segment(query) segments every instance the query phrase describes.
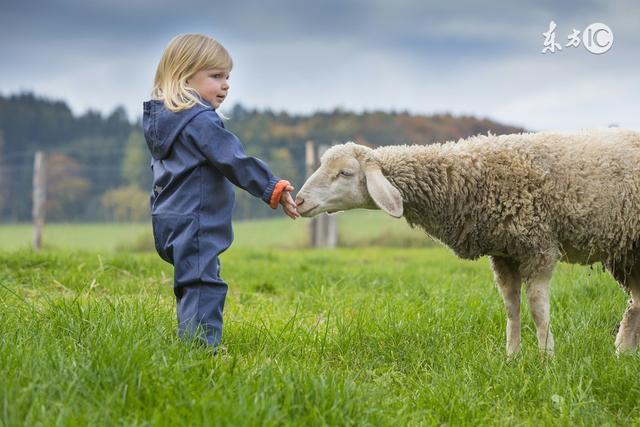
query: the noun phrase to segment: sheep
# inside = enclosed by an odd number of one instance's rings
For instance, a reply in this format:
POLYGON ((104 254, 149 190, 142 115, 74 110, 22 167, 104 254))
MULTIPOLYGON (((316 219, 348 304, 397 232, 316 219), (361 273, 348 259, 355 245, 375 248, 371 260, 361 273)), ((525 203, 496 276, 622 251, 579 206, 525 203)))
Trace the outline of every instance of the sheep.
POLYGON ((305 217, 357 208, 380 209, 395 218, 404 216, 411 227, 418 226, 450 248, 459 257, 472 260, 487 255, 506 308, 506 354, 511 357, 520 351, 520 303, 522 282, 536 328, 539 350, 553 355, 554 341, 550 326, 549 283, 557 261, 585 264, 600 262, 631 297, 615 340, 616 352, 620 354, 635 351, 640 330, 640 132, 620 129, 604 129, 567 133, 526 133, 497 136, 489 134, 443 144, 388 146, 373 149, 350 142, 332 147, 321 157, 321 165, 303 185, 296 197, 299 213, 305 217))

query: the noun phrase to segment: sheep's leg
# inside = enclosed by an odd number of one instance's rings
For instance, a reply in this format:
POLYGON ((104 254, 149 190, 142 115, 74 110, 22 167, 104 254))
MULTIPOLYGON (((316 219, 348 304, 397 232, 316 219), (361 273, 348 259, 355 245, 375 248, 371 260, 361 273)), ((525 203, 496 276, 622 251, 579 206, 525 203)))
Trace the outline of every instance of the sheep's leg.
POLYGON ((502 295, 507 313, 506 332, 506 354, 510 357, 519 352, 521 339, 520 307, 521 295, 521 281, 519 272, 517 266, 513 260, 505 258, 492 256, 490 259, 495 281, 502 295))
POLYGON ((533 260, 522 267, 521 274, 525 277, 527 302, 536 327, 539 349, 549 354, 553 354, 554 345, 554 341, 550 325, 550 314, 549 285, 555 263, 555 259, 550 254, 546 254, 547 256, 533 260))
POLYGON ((623 354, 633 352, 637 349, 638 342, 637 335, 638 327, 640 324, 640 294, 638 291, 632 292, 632 297, 621 321, 615 342, 616 350, 618 354, 623 354))
POLYGON ((637 349, 638 343, 638 335, 640 331, 640 266, 636 266, 631 273, 626 279, 624 285, 629 291, 631 295, 631 299, 619 327, 615 342, 617 354, 621 354, 633 352, 637 349))

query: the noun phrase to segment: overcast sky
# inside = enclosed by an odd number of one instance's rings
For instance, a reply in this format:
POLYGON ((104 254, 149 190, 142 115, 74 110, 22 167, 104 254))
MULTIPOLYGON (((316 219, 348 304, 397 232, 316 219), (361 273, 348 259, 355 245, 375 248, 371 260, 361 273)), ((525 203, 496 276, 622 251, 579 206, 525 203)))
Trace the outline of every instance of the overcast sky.
POLYGON ((4 0, 0 3, 0 93, 5 95, 24 90, 66 101, 76 114, 91 108, 106 113, 123 104, 132 120, 141 114, 141 103, 148 98, 157 62, 167 41, 181 32, 202 32, 219 40, 234 57, 230 95, 222 108, 241 102, 244 106, 307 113, 339 107, 349 110, 408 110, 414 113, 435 113, 472 114, 535 130, 599 127, 612 124, 640 130, 640 2, 634 0, 618 1, 487 1, 483 2, 421 1, 305 1, 299 0, 265 1, 237 0, 217 1, 69 0, 36 2, 4 0), (615 38, 611 50, 601 55, 590 54, 581 43, 577 48, 565 47, 573 28, 581 31, 597 21, 609 25, 615 38), (563 46, 562 51, 542 54, 544 36, 552 19, 557 24, 556 41, 563 46))

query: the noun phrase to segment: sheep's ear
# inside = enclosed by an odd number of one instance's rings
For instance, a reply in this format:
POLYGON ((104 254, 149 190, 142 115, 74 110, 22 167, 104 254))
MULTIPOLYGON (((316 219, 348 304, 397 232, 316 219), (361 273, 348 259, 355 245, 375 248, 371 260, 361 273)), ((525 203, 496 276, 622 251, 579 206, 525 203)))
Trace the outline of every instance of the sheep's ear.
POLYGON ((367 189, 372 199, 378 207, 391 216, 399 218, 403 215, 403 204, 401 195, 398 189, 393 186, 383 175, 379 167, 376 165, 367 167, 365 171, 367 189))

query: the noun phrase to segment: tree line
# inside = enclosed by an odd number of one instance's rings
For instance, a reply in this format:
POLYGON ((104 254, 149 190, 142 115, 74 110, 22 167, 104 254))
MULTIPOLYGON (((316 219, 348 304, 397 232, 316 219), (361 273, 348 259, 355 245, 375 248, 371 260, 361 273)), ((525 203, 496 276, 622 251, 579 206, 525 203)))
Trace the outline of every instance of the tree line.
MULTIPOLYGON (((148 197, 151 186, 150 156, 143 138, 140 119, 131 123, 122 106, 105 115, 91 110, 75 116, 64 101, 47 99, 31 93, 0 96, 0 221, 27 221, 31 220, 33 159, 36 150, 46 152, 47 198, 45 208, 48 221, 140 221, 148 219, 148 197)), ((426 116, 400 112, 376 111, 357 113, 339 110, 303 115, 252 109, 237 104, 226 114, 230 118, 224 125, 239 137, 248 153, 265 160, 276 174, 292 181, 299 189, 305 177, 304 153, 306 140, 327 144, 352 141, 373 146, 393 144, 426 144, 451 140, 489 131, 496 134, 519 132, 523 129, 475 117, 444 114, 426 116)), ((275 213, 247 194, 239 190, 234 214, 237 220, 268 216, 275 213)))

